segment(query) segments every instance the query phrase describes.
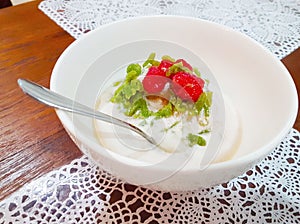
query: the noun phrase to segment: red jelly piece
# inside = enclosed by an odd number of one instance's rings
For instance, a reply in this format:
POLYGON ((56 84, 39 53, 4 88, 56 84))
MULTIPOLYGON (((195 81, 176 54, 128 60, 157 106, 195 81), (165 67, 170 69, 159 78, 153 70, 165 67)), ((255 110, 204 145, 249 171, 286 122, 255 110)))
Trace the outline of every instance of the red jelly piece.
POLYGON ((150 67, 147 73, 142 82, 144 88, 147 93, 151 94, 160 93, 164 88, 168 80, 169 79, 165 77, 163 72, 157 67, 155 66, 151 66, 153 67, 150 67))
POLYGON ((187 68, 191 71, 193 71, 193 67, 186 61, 183 59, 178 59, 178 61, 177 59, 175 63, 178 63, 182 62, 183 66, 187 68))
POLYGON ((168 60, 162 60, 159 66, 158 67, 163 73, 164 71, 164 75, 166 73, 169 68, 173 65, 173 62, 172 62, 168 60))
POLYGON ((194 75, 181 71, 175 74, 172 79, 173 83, 172 84, 172 88, 175 94, 183 100, 187 100, 191 101, 196 102, 202 93, 203 91, 204 84, 204 80, 194 75))

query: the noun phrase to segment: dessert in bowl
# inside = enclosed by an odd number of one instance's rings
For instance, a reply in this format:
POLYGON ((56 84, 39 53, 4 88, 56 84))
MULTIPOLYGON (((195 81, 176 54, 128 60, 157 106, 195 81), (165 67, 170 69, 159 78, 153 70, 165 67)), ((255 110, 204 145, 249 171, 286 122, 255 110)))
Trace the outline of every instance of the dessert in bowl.
MULTIPOLYGON (((191 132, 179 132, 186 126, 192 129, 198 125, 193 119, 187 126, 186 120, 172 121, 166 124, 164 119, 151 119, 144 131, 150 130, 152 135, 160 137, 167 145, 160 147, 144 145, 146 141, 127 131, 109 124, 57 110, 58 116, 67 131, 81 150, 97 164, 115 176, 133 184, 145 186, 154 189, 173 191, 182 190, 192 190, 225 182, 241 174, 261 160, 276 147, 292 127, 297 113, 297 93, 293 82, 288 72, 278 59, 260 45, 245 35, 220 25, 198 19, 170 16, 154 16, 130 19, 103 26, 83 36, 68 47, 58 60, 52 73, 50 88, 59 93, 91 107, 133 122, 133 118, 122 114, 120 104, 109 104, 118 86, 113 86, 126 78, 128 66, 132 64, 143 64, 151 52, 155 52, 160 64, 164 54, 176 59, 183 59, 193 66, 198 67, 202 79, 210 83, 203 92, 212 92, 212 102, 210 110, 209 125, 202 130, 209 129, 209 133, 201 136, 207 144, 190 148, 184 143, 191 132), (161 130, 178 127, 170 136, 161 130), (179 32, 175 27, 181 27, 179 32)), ((146 65, 140 80, 141 84, 151 66, 146 65)), ((134 124, 139 125, 145 120, 144 116, 134 124)), ((191 101, 197 102, 201 95, 191 101)), ((168 102, 172 100, 164 95, 168 102)))

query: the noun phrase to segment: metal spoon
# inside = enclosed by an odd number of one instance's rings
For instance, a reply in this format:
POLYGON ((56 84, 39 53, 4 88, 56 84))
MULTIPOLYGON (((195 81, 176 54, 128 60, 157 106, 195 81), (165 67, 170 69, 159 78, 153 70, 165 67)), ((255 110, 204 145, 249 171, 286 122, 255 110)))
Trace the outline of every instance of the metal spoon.
POLYGON ((154 139, 150 136, 137 127, 131 124, 103 113, 94 110, 88 107, 70 99, 54 92, 42 86, 30 81, 22 79, 18 79, 18 83, 23 92, 27 94, 36 100, 51 107, 52 107, 66 111, 71 112, 93 118, 120 126, 131 130, 135 132, 140 135, 152 144, 157 145, 154 139))

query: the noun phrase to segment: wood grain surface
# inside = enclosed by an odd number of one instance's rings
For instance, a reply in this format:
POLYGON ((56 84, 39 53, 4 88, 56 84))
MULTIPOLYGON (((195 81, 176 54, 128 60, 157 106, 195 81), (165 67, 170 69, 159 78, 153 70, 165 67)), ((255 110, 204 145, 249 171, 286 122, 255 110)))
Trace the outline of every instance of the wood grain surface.
POLYGON ((0 200, 16 190, 27 182, 63 165, 68 163, 81 155, 81 153, 65 132, 56 115, 54 110, 38 103, 27 96, 26 97, 17 85, 17 78, 26 78, 45 86, 49 87, 49 83, 51 72, 56 61, 65 48, 75 40, 58 26, 38 9, 38 1, 36 1, 16 6, 0 9, 0 85, 1 97, 0 106, 1 110, 0 115, 1 128, 0 133, 0 200))
MULTIPOLYGON (((299 105, 300 93, 300 48, 294 51, 294 52, 287 56, 282 60, 283 63, 289 71, 293 79, 297 89, 298 95, 298 103, 299 105)), ((300 131, 300 118, 299 107, 298 109, 298 113, 294 126, 294 128, 300 131)))
MULTIPOLYGON (((41 176, 61 166, 69 163, 74 159, 82 155, 75 145, 67 135, 59 121, 53 109, 47 107, 36 102, 23 94, 17 84, 17 78, 26 78, 45 86, 48 87, 51 73, 54 65, 59 56, 68 45, 75 40, 51 20, 38 9, 38 3, 41 1, 34 1, 26 4, 0 9, 0 92, 1 96, 0 107, 0 122, 1 127, 0 132, 0 200, 5 198, 31 180, 41 176)), ((300 88, 300 49, 299 49, 284 59, 283 62, 289 70, 294 79, 298 89, 300 88)), ((300 121, 299 115, 294 127, 300 131, 300 121)))

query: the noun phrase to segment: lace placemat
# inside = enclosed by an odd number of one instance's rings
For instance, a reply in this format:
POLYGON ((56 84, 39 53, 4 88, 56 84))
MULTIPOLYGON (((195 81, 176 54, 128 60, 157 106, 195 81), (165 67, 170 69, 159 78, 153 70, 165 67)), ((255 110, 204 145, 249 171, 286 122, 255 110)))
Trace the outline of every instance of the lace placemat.
POLYGON ((190 16, 212 21, 231 27, 248 35, 256 40, 267 48, 281 59, 300 46, 300 1, 296 0, 44 0, 38 7, 60 26, 74 37, 78 38, 85 33, 107 23, 125 18, 149 15, 163 15, 161 14, 173 15, 190 16))
POLYGON ((129 185, 101 170, 88 159, 84 157, 75 160, 70 164, 52 172, 47 175, 28 184, 10 197, 0 203, 0 224, 17 223, 88 223, 92 224, 99 223, 200 223, 284 223, 289 224, 300 222, 300 133, 296 130, 292 129, 288 135, 276 149, 259 164, 254 167, 243 175, 228 182, 211 188, 196 191, 171 193, 169 192, 153 191, 145 188, 129 185))

